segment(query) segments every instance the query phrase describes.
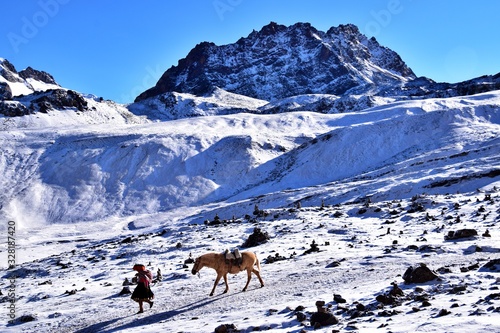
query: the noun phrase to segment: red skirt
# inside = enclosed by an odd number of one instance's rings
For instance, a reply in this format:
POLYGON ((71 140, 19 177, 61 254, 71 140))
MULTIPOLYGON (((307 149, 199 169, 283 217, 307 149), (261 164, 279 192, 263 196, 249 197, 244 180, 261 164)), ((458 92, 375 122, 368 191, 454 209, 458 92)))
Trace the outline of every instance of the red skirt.
POLYGON ((137 302, 140 301, 148 301, 153 299, 154 298, 154 294, 151 290, 149 286, 147 288, 144 283, 140 282, 134 290, 131 296, 131 299, 137 302))

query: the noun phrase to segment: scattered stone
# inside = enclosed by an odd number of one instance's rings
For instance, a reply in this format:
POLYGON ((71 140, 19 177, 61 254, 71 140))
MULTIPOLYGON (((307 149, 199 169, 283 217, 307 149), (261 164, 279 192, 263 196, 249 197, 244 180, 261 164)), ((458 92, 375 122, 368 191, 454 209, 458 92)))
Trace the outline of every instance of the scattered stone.
POLYGON ((335 261, 331 263, 326 266, 326 268, 332 268, 337 267, 341 265, 340 261, 335 261))
POLYGON ((333 296, 333 300, 337 303, 346 303, 346 301, 342 296, 338 294, 334 294, 333 296))
POLYGON ((400 296, 404 296, 404 293, 402 289, 398 287, 398 285, 397 284, 393 282, 392 285, 393 285, 393 289, 389 292, 390 295, 396 297, 400 296))
POLYGON ((474 229, 462 229, 454 231, 449 231, 447 235, 445 237, 446 240, 454 240, 458 239, 474 237, 478 235, 477 231, 474 229))
POLYGON ((310 248, 303 253, 305 254, 309 254, 315 252, 320 252, 320 250, 316 242, 315 241, 314 239, 310 245, 310 248))
POLYGON ((385 310, 378 313, 378 316, 383 317, 390 317, 399 314, 400 312, 396 310, 385 310))
POLYGON ((461 285, 459 286, 455 286, 448 292, 451 294, 460 294, 467 290, 467 286, 465 285, 461 285))
POLYGON ((451 314, 451 312, 449 310, 445 309, 441 309, 438 314, 437 316, 439 317, 451 314))
MULTIPOLYGON (((268 264, 273 263, 279 261, 286 260, 287 258, 283 256, 282 256, 278 253, 277 252, 274 256, 270 255, 265 259, 265 263, 268 264)), ((290 256, 293 257, 293 256, 294 255, 290 256)))
POLYGON ((234 324, 223 324, 215 328, 214 332, 217 333, 235 333, 240 332, 236 327, 234 324))
POLYGON ((253 247, 267 242, 270 238, 267 232, 263 232, 260 228, 256 227, 253 232, 248 238, 242 245, 243 248, 253 247))
POLYGON ((129 287, 128 286, 124 286, 122 290, 120 291, 119 295, 122 295, 131 294, 131 291, 129 287))
POLYGON ((500 258, 496 259, 494 259, 489 261, 489 262, 484 265, 483 265, 481 269, 486 269, 490 271, 500 271, 500 258))
POLYGON ((486 295, 486 299, 490 299, 499 300, 500 298, 500 293, 494 293, 492 294, 491 294, 487 296, 486 295))
POLYGON ((37 285, 52 285, 52 281, 51 280, 47 280, 47 281, 42 282, 37 285))
POLYGON ((36 315, 31 315, 31 314, 29 315, 23 315, 17 318, 16 321, 20 323, 24 323, 33 321, 37 320, 37 319, 36 315))
POLYGON ((307 318, 307 317, 303 312, 299 311, 295 313, 297 314, 296 315, 297 321, 302 322, 306 320, 307 318))
POLYGON ((471 265, 467 267, 461 267, 460 270, 462 273, 467 272, 472 270, 476 270, 479 269, 479 264, 477 263, 472 265, 471 265))
POLYGON ((438 278, 438 276, 433 272, 424 264, 420 264, 420 266, 415 268, 414 269, 411 265, 403 275, 403 279, 407 284, 416 283, 423 283, 428 282, 434 280, 438 278))
POLYGON ((325 307, 325 302, 323 301, 317 301, 316 303, 317 311, 311 315, 310 322, 311 326, 315 328, 319 328, 325 326, 336 324, 338 323, 338 319, 325 307))

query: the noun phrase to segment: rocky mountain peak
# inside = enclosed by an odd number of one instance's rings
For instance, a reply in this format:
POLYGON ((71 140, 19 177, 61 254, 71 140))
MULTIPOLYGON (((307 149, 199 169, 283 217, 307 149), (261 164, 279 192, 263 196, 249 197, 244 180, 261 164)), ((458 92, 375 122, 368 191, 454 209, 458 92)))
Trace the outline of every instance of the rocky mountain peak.
POLYGON ((352 90, 363 91, 390 84, 401 83, 416 77, 412 71, 394 51, 379 45, 375 39, 369 39, 361 33, 355 25, 349 24, 331 28, 326 32, 319 31, 308 23, 297 23, 291 26, 285 26, 272 22, 267 25, 232 44, 219 46, 209 42, 200 43, 193 48, 186 57, 166 71, 155 86, 139 95, 136 102, 168 92, 188 93, 196 95, 205 95, 210 93, 217 87, 233 93, 270 101, 297 95, 317 93, 342 96, 352 90))
POLYGON ((0 76, 4 78, 6 81, 13 82, 21 82, 23 81, 20 77, 19 79, 18 73, 16 69, 13 64, 12 64, 6 59, 0 58, 0 76))
POLYGON ((19 72, 19 76, 24 79, 32 79, 46 83, 51 84, 58 85, 52 75, 46 72, 37 70, 32 68, 33 67, 27 67, 26 69, 22 70, 19 72))

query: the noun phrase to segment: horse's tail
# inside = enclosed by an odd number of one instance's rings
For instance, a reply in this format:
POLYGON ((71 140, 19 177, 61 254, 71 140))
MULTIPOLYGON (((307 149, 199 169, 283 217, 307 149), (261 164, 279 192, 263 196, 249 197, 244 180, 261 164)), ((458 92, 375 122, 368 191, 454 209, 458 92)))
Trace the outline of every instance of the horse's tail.
POLYGON ((261 268, 259 260, 256 254, 254 253, 255 254, 255 258, 256 260, 255 265, 256 265, 259 272, 261 271, 261 268))

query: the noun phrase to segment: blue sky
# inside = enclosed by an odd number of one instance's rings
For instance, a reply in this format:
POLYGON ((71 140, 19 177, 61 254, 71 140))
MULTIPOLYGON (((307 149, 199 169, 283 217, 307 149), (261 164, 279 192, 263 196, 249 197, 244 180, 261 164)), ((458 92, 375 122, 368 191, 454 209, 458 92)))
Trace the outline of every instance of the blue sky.
POLYGON ((0 22, 0 57, 8 59, 20 71, 28 66, 49 72, 64 87, 86 93, 90 93, 122 103, 130 102, 141 92, 154 85, 163 72, 183 58, 197 44, 203 41, 210 41, 219 45, 232 43, 272 21, 286 25, 308 21, 319 30, 326 31, 330 27, 348 23, 356 24, 367 37, 375 36, 379 43, 396 51, 418 76, 426 76, 437 81, 456 82, 487 74, 500 73, 500 24, 498 20, 500 1, 430 0, 311 0, 305 1, 283 0, 150 0, 146 1, 78 0, 21 0, 2 3, 2 18, 0 22))

